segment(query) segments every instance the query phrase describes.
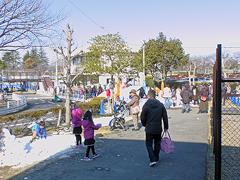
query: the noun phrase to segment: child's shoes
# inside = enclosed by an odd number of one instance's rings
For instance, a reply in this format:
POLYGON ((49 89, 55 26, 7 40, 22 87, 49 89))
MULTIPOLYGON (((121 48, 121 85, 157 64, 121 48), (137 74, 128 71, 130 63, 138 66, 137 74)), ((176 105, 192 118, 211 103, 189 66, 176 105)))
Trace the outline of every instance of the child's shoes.
POLYGON ((93 159, 94 159, 100 156, 99 154, 95 154, 94 156, 93 154, 93 159))
POLYGON ((83 159, 80 160, 84 161, 91 161, 92 159, 88 157, 85 156, 83 159))

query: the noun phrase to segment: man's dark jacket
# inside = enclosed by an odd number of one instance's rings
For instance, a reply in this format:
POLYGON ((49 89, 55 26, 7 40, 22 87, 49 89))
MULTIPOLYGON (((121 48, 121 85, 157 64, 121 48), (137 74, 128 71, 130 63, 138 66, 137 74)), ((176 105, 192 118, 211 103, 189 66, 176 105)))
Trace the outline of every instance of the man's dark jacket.
POLYGON ((164 124, 164 129, 168 129, 168 119, 167 112, 163 104, 159 101, 155 99, 148 99, 148 101, 144 104, 141 115, 141 122, 144 127, 145 125, 145 129, 146 133, 155 134, 161 134, 162 130, 162 119, 164 124))

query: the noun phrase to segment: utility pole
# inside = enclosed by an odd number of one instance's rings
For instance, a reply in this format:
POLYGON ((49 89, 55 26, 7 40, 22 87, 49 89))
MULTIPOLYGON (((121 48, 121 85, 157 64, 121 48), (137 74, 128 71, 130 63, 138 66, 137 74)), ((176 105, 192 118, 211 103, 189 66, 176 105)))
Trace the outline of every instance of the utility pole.
POLYGON ((143 45, 143 72, 145 76, 145 42, 143 45))
POLYGON ((58 88, 58 58, 56 62, 55 75, 55 88, 58 88))
POLYGON ((190 61, 189 72, 189 77, 188 75, 189 79, 189 85, 191 85, 191 75, 192 67, 192 63, 190 61))
POLYGON ((1 70, 1 88, 3 91, 3 70, 1 70))
POLYGON ((146 71, 145 73, 145 40, 143 43, 143 55, 142 53, 143 59, 142 58, 143 63, 142 61, 143 65, 143 77, 144 75, 143 79, 144 83, 146 83, 145 80, 146 73, 145 75, 146 71))

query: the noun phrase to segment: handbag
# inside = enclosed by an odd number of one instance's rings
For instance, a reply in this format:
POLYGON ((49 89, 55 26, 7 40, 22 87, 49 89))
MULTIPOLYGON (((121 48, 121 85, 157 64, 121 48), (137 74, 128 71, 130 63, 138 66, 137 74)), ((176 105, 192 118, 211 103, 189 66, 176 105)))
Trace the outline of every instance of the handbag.
POLYGON ((175 147, 173 141, 171 139, 170 135, 168 131, 164 132, 163 131, 160 147, 161 151, 165 152, 166 153, 173 153, 175 151, 175 147))

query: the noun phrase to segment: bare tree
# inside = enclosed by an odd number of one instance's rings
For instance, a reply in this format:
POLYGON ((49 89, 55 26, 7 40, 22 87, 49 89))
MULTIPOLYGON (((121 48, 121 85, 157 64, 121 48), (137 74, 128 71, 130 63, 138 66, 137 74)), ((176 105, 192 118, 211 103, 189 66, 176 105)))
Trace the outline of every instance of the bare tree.
POLYGON ((77 55, 73 55, 77 48, 74 48, 73 50, 73 36, 72 38, 73 33, 73 29, 68 25, 67 24, 67 29, 63 31, 66 37, 67 44, 67 48, 59 47, 56 49, 54 49, 55 52, 61 56, 63 60, 64 72, 63 79, 66 86, 66 101, 65 105, 66 111, 66 119, 65 121, 68 127, 70 126, 70 113, 71 115, 70 108, 70 96, 72 91, 71 89, 73 85, 73 83, 77 76, 78 76, 83 73, 83 69, 79 70, 81 71, 73 77, 71 74, 71 67, 73 58, 77 55))
POLYGON ((195 71, 196 75, 197 73, 202 74, 207 74, 211 72, 212 70, 212 69, 214 62, 214 58, 216 57, 212 56, 194 56, 196 57, 191 57, 190 60, 190 64, 194 65, 193 66, 193 70, 195 71))
POLYGON ((44 6, 42 0, 0 0, 0 51, 4 51, 22 49, 28 48, 34 46, 42 46, 44 39, 55 32, 55 26, 62 18, 57 15, 52 15, 48 13, 49 11, 48 7, 44 6))

